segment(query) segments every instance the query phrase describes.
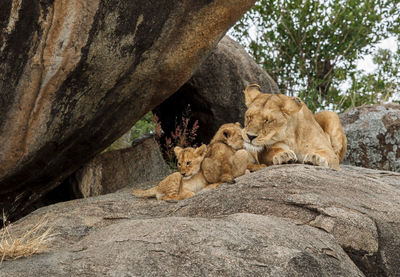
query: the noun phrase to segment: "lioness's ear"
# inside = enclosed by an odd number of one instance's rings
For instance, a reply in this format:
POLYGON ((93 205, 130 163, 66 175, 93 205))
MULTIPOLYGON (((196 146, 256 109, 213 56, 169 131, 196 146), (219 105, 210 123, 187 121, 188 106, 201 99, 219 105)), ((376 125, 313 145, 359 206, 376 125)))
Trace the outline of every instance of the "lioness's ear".
POLYGON ((229 131, 226 130, 224 131, 223 132, 224 137, 228 138, 230 135, 229 131))
POLYGON ((202 156, 206 153, 207 147, 205 144, 203 144, 195 150, 195 154, 201 156, 202 156))
POLYGON ((281 108, 282 112, 288 115, 291 115, 300 111, 301 108, 303 103, 300 98, 296 97, 288 97, 287 100, 282 102, 282 104, 281 108))
POLYGON ((176 156, 177 158, 179 155, 183 150, 184 149, 178 146, 177 145, 174 149, 174 152, 176 156))
POLYGON ((247 107, 251 104, 258 95, 261 94, 260 90, 260 86, 256 84, 251 84, 247 86, 244 93, 245 95, 245 103, 247 107))

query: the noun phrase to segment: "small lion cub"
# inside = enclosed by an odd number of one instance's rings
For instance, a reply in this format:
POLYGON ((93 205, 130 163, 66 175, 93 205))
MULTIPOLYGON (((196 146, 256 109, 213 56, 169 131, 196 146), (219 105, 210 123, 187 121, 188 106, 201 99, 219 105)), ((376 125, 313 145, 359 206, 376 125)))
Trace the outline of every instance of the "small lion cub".
POLYGON ((239 122, 235 123, 231 123, 223 124, 216 133, 208 146, 208 150, 201 167, 205 178, 210 184, 214 183, 233 182, 233 179, 245 174, 247 169, 254 171, 264 167, 264 165, 255 164, 256 162, 251 154, 247 150, 243 149, 243 139, 241 134, 242 130, 239 122))
POLYGON ((155 197, 159 200, 182 200, 193 196, 197 192, 205 188, 208 184, 201 171, 201 164, 207 152, 207 146, 204 144, 197 148, 187 147, 188 148, 175 147, 174 151, 178 161, 178 166, 179 172, 176 172, 168 176, 164 179, 155 187, 146 190, 140 189, 133 190, 132 194, 139 197, 155 197))

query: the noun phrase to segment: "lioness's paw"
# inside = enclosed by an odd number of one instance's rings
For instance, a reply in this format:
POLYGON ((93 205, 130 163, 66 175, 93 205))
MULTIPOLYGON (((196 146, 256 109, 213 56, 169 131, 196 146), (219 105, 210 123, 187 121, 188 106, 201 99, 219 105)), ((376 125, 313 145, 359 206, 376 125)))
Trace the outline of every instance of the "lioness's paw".
POLYGON ((276 165, 288 163, 292 163, 297 161, 297 157, 295 153, 291 150, 287 150, 287 151, 280 152, 273 156, 273 164, 276 165))
POLYGON ((303 161, 304 164, 308 164, 315 165, 319 166, 328 167, 328 162, 326 158, 315 153, 310 153, 306 155, 303 161))

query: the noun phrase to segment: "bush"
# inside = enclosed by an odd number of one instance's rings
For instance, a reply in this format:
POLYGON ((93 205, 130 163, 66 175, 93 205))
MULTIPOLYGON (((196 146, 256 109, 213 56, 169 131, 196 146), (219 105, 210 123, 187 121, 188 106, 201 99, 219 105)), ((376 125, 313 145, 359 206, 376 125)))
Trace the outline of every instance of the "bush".
POLYGON ((175 120, 175 130, 171 132, 170 136, 164 135, 161 127, 161 123, 156 115, 154 117, 156 125, 156 130, 157 140, 162 150, 164 158, 172 170, 176 170, 176 160, 174 152, 174 147, 179 146, 183 148, 187 147, 194 146, 193 142, 194 142, 197 136, 197 132, 199 127, 197 119, 192 125, 190 120, 191 114, 190 107, 188 107, 179 121, 175 120))

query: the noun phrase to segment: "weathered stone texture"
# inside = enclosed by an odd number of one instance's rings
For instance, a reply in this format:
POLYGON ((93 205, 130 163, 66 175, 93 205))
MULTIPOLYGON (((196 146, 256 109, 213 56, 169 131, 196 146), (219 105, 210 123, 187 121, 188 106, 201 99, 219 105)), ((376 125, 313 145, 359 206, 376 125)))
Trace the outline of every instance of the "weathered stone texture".
POLYGON ((82 1, 78 0, 30 1, 13 0, 0 3, 0 146, 0 207, 5 209, 12 218, 17 217, 45 193, 55 187, 59 182, 113 142, 124 133, 147 112, 158 105, 186 82, 228 29, 254 4, 255 0, 170 0, 166 1, 128 0, 104 0, 82 1))
POLYGON ((22 261, 6 262, 6 266, 2 273, 10 277, 25 276, 29 267, 31 276, 72 276, 78 274, 98 276, 98 275, 115 276, 312 276, 363 276, 345 253, 329 234, 312 227, 297 225, 288 221, 274 217, 248 214, 236 214, 215 219, 175 217, 152 219, 127 220, 110 225, 103 228, 87 232, 85 237, 71 247, 67 247, 66 251, 58 251, 22 261))
POLYGON ((130 187, 111 194, 66 202, 42 208, 17 222, 9 230, 15 235, 21 234, 44 216, 49 218, 55 234, 49 242, 49 252, 19 260, 3 262, 0 276, 69 276, 77 274, 85 275, 148 276, 160 275, 167 276, 215 275, 256 276, 396 276, 400 274, 400 173, 345 166, 339 171, 319 167, 295 164, 268 167, 257 172, 238 178, 236 184, 224 184, 214 190, 201 193, 191 198, 179 202, 142 199, 132 196, 130 187))
POLYGON ((159 117, 164 131, 168 135, 175 130, 175 119, 180 119, 185 108, 190 104, 192 120, 198 120, 200 127, 198 131, 199 141, 208 143, 221 125, 225 123, 235 122, 239 122, 243 124, 246 108, 243 93, 246 86, 250 83, 255 83, 259 84, 264 92, 273 93, 279 93, 279 89, 273 79, 250 57, 242 46, 227 36, 225 36, 202 64, 189 81, 184 85, 174 94, 160 105, 155 111, 159 117))
POLYGON ((140 184, 148 182, 154 182, 159 181, 171 173, 170 169, 164 160, 158 145, 153 136, 148 136, 134 141, 134 146, 118 150, 109 151, 98 155, 74 174, 75 188, 76 196, 91 197, 113 192, 126 186, 131 186, 135 184, 140 184))
POLYGON ((400 104, 384 104, 386 105, 363 106, 353 109, 340 115, 341 120, 348 140, 348 150, 344 161, 353 165, 376 169, 395 171, 400 172, 400 104))

